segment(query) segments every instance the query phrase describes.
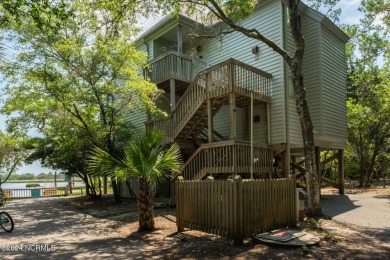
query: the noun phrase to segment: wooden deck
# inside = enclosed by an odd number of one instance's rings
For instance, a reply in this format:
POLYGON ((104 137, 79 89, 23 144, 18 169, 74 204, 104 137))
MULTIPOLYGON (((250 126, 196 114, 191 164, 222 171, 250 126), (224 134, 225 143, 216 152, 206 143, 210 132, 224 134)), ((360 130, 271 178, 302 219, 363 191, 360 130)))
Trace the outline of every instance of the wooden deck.
MULTIPOLYGON (((217 176, 222 174, 229 175, 251 173, 251 158, 250 153, 251 147, 249 142, 245 142, 232 140, 202 144, 197 150, 187 161, 182 168, 181 174, 185 180, 201 180, 208 176, 217 176)), ((271 177, 273 161, 272 149, 265 145, 254 144, 254 154, 253 171, 254 175, 261 175, 264 177, 271 177)))

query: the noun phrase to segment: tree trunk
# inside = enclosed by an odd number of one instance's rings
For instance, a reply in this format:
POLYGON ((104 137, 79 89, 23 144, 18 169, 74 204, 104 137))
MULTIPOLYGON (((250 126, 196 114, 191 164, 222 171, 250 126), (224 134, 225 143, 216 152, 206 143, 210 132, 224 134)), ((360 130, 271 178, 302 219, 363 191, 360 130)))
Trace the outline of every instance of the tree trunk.
POLYGON ((139 219, 139 231, 152 230, 154 229, 154 222, 153 205, 152 194, 150 188, 150 184, 147 178, 148 177, 142 176, 144 177, 139 177, 138 181, 139 187, 139 192, 137 200, 138 213, 139 219))
POLYGON ((304 149, 306 177, 308 197, 308 215, 313 216, 322 216, 322 211, 320 203, 320 192, 319 177, 316 165, 316 157, 314 143, 313 125, 311 119, 306 99, 306 92, 304 86, 302 68, 302 61, 297 60, 292 63, 291 68, 293 76, 293 83, 295 92, 297 112, 299 116, 302 133, 304 149))
POLYGON ((113 191, 115 202, 119 204, 120 202, 121 204, 121 201, 119 191, 116 180, 115 178, 111 178, 112 185, 113 191))
POLYGON ((313 126, 306 98, 306 92, 304 87, 303 64, 303 59, 305 46, 305 42, 301 32, 299 14, 299 0, 289 0, 288 3, 290 27, 291 34, 295 43, 295 49, 294 56, 289 58, 285 58, 285 60, 290 67, 295 94, 297 112, 299 116, 302 133, 305 159, 305 164, 308 199, 308 215, 317 216, 321 216, 322 212, 320 202, 320 187, 319 176, 317 171, 315 150, 314 145, 314 139, 313 126))

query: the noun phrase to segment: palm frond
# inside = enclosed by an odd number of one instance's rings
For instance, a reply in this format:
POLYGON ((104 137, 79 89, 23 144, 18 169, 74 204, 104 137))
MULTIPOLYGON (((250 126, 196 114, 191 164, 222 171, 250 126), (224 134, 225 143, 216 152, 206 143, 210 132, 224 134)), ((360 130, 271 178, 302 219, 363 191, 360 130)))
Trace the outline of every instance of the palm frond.
POLYGON ((179 147, 175 144, 168 148, 163 144, 164 134, 160 131, 153 129, 148 129, 146 133, 135 138, 124 150, 124 158, 120 160, 113 157, 103 150, 96 148, 90 157, 88 170, 96 175, 108 175, 117 177, 119 179, 126 179, 132 176, 141 177, 139 176, 147 177, 149 181, 154 185, 165 178, 169 177, 170 171, 177 172, 180 170, 182 164, 179 147))
POLYGON ((127 175, 128 167, 124 161, 116 159, 105 151, 99 148, 95 148, 91 154, 88 160, 88 172, 93 175, 98 176, 112 176, 116 177, 120 179, 125 179, 129 176, 123 176, 127 175))

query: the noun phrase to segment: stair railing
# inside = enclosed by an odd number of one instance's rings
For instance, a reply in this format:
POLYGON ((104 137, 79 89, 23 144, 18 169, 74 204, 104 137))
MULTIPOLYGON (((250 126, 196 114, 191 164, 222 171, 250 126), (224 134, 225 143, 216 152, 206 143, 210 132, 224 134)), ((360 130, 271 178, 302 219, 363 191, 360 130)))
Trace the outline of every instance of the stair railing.
POLYGON ((271 81, 271 75, 254 67, 238 61, 234 59, 230 59, 226 61, 210 67, 198 74, 187 89, 181 98, 177 103, 175 108, 166 119, 167 123, 163 124, 160 119, 146 122, 146 127, 154 127, 163 131, 170 130, 166 132, 167 140, 173 140, 183 129, 194 114, 205 101, 210 98, 214 98, 231 92, 235 92, 249 97, 253 91, 254 98, 267 102, 271 101, 269 96, 271 81))

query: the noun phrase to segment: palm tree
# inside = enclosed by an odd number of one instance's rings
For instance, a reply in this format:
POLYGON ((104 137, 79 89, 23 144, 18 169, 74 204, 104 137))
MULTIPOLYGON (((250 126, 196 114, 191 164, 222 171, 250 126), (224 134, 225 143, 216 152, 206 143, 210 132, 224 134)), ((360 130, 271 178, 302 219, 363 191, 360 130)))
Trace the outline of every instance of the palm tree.
POLYGON ((116 177, 120 180, 124 180, 134 176, 138 177, 138 187, 139 193, 137 198, 137 202, 139 225, 139 230, 141 231, 154 229, 153 198, 150 186, 156 184, 163 179, 168 177, 171 171, 178 172, 181 166, 180 148, 175 144, 168 148, 163 145, 164 134, 154 129, 148 129, 146 133, 133 140, 124 150, 124 155, 122 159, 118 159, 113 157, 103 150, 98 148, 95 149, 89 160, 89 170, 95 174, 100 175, 108 175, 116 177))

